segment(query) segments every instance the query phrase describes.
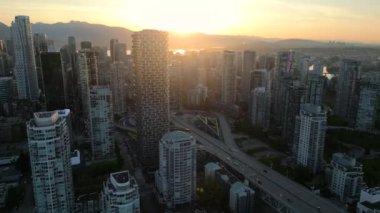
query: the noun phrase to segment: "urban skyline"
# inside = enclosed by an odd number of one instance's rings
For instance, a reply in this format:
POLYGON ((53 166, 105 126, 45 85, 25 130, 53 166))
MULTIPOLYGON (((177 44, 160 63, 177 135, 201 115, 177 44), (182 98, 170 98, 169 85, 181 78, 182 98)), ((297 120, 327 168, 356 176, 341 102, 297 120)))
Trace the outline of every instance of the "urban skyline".
MULTIPOLYGON (((169 43, 173 39, 168 31, 147 29, 123 35, 107 33, 96 40, 94 34, 100 34, 104 26, 90 25, 85 30, 91 34, 78 34, 65 28, 58 34, 68 34, 58 39, 52 31, 34 31, 33 17, 16 15, 12 24, 10 37, 0 35, 0 212, 65 212, 101 213, 124 212, 129 213, 152 212, 226 212, 237 213, 266 212, 343 212, 375 212, 380 210, 380 178, 380 155, 380 47, 358 46, 352 43, 326 42, 324 46, 305 46, 301 48, 291 42, 284 46, 274 41, 271 47, 246 45, 243 37, 235 37, 241 45, 228 42, 225 38, 209 37, 208 42, 218 41, 223 46, 215 48, 193 49, 186 46, 188 39, 182 38, 182 51, 169 50, 169 43)), ((284 4, 285 0, 277 0, 278 6, 288 9, 284 4)), ((219 2, 221 11, 230 4, 219 2)), ((182 22, 183 27, 193 28, 190 23, 182 22)))
POLYGON ((32 2, 21 0, 16 1, 4 0, 2 4, 3 12, 0 16, 0 21, 10 25, 13 16, 21 14, 29 15, 34 17, 35 22, 53 23, 60 22, 67 22, 74 20, 124 27, 137 31, 144 29, 155 29, 179 32, 200 32, 212 34, 235 35, 252 35, 271 38, 300 38, 318 40, 335 40, 379 43, 379 29, 372 27, 380 24, 380 18, 377 13, 380 9, 380 4, 376 0, 354 1, 339 1, 317 0, 305 2, 300 0, 294 1, 287 0, 253 1, 244 0, 232 1, 225 0, 221 1, 214 0, 205 2, 200 0, 180 3, 173 0, 166 0, 155 3, 150 0, 138 1, 131 1, 113 0, 105 3, 99 0, 92 2, 91 6, 84 0, 76 1, 74 6, 68 5, 62 0, 51 2, 40 0, 32 2), (138 11, 147 11, 148 16, 142 14, 138 11), (79 12, 86 9, 86 16, 79 12), (36 7, 41 3, 45 7, 36 7), (216 6, 219 10, 213 10, 216 6), (316 29, 311 31, 306 29, 316 29))

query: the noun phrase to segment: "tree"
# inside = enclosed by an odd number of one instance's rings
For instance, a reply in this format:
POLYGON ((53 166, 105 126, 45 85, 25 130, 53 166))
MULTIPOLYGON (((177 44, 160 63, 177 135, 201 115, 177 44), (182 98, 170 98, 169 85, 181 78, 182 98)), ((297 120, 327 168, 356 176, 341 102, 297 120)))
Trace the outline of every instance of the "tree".
POLYGON ((208 209, 222 211, 228 210, 227 199, 227 195, 226 193, 220 185, 216 182, 212 180, 206 178, 204 186, 199 188, 198 193, 198 197, 200 205, 208 209))
POLYGON ((14 208, 14 207, 19 205, 19 204, 23 198, 24 190, 22 186, 16 186, 18 187, 13 187, 9 188, 7 194, 5 202, 6 206, 6 209, 10 210, 14 208))
POLYGON ((25 176, 27 176, 30 172, 30 162, 29 155, 24 152, 21 152, 18 159, 16 163, 16 168, 25 176))

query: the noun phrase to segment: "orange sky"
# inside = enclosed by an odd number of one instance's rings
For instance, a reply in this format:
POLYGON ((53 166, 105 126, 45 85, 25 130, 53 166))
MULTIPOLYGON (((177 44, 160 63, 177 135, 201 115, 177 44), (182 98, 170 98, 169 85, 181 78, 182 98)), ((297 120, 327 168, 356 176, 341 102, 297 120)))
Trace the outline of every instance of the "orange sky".
POLYGON ((0 21, 9 25, 15 15, 29 15, 32 22, 44 22, 48 23, 63 22, 74 20, 124 27, 134 30, 140 30, 144 28, 150 28, 173 31, 186 32, 201 32, 217 34, 250 35, 279 38, 303 38, 321 40, 337 40, 375 42, 380 42, 380 0, 90 0, 0 0, 0 21))

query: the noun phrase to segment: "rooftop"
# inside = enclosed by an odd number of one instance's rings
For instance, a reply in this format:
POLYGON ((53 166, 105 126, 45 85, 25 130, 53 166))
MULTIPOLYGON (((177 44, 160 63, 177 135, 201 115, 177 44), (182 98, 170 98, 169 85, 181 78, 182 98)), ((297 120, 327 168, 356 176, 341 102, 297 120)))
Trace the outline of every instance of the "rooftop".
POLYGON ((52 124, 56 123, 59 118, 58 112, 56 111, 50 111, 48 112, 35 112, 34 115, 34 119, 36 126, 38 126, 40 127, 54 125, 52 124))
POLYGON ((376 195, 380 194, 380 187, 375 187, 371 188, 367 188, 362 190, 372 195, 376 195))
POLYGON ((177 130, 176 131, 172 131, 165 134, 162 138, 162 140, 169 141, 178 141, 189 140, 193 139, 193 136, 190 134, 186 132, 177 130))
POLYGON ((119 184, 126 183, 129 181, 129 172, 126 170, 124 171, 113 173, 110 174, 119 184))
POLYGON ((365 202, 361 202, 361 204, 369 208, 370 209, 375 209, 380 210, 380 202, 372 203, 371 203, 367 201, 363 201, 365 202))

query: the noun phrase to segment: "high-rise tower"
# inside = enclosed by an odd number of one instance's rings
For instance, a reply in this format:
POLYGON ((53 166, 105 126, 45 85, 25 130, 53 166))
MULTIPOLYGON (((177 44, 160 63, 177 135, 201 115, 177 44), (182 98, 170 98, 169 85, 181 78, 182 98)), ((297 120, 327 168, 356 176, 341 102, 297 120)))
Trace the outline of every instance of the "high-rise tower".
POLYGON ((160 161, 159 159, 160 164, 159 169, 156 173, 156 185, 159 191, 162 195, 168 207, 175 207, 176 205, 188 203, 194 200, 196 185, 196 142, 192 135, 181 131, 173 131, 164 135, 160 141, 159 151, 160 161))
POLYGON ((18 94, 18 98, 21 99, 38 100, 39 96, 38 80, 36 66, 33 41, 30 22, 28 16, 16 16, 14 21, 12 23, 11 29, 14 46, 15 54, 15 65, 14 69, 17 85, 18 94))
POLYGON ((136 119, 137 135, 137 139, 139 143, 139 155, 142 163, 149 167, 158 168, 158 143, 160 139, 169 129, 169 80, 167 67, 168 45, 167 33, 154 30, 144 30, 134 34, 132 50, 136 80, 137 110, 136 119))
POLYGON ((66 120, 65 113, 59 113, 59 111, 52 111, 48 112, 38 112, 34 113, 34 118, 27 122, 27 129, 31 166, 35 204, 35 208, 36 212, 57 212, 62 213, 71 212, 74 206, 73 185, 71 166, 70 159, 71 154, 70 149, 70 130, 66 120))
POLYGON ((296 116, 295 130, 294 143, 294 154, 297 164, 301 165, 308 168, 311 173, 316 173, 320 171, 323 159, 324 149, 324 144, 326 132, 326 123, 327 121, 326 112, 323 111, 320 106, 314 105, 309 103, 307 104, 301 104, 299 115, 296 116))

